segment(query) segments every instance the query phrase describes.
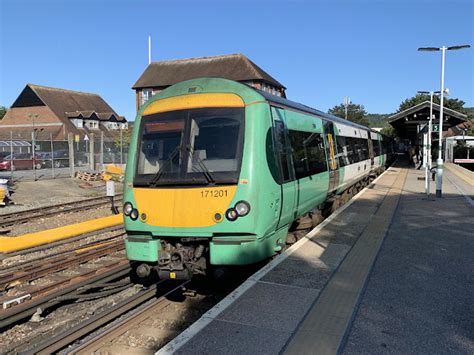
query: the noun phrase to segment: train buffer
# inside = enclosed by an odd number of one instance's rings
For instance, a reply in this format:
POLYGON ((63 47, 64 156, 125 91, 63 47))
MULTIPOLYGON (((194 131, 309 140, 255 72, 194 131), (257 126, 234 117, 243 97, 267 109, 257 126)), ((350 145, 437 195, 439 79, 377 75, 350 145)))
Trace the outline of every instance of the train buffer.
POLYGON ((256 273, 186 330, 160 350, 158 354, 176 353, 180 354, 213 353, 249 354, 260 353, 311 354, 385 353, 472 353, 474 346, 472 339, 472 313, 472 256, 474 252, 474 206, 471 194, 474 186, 452 168, 445 171, 443 186, 443 198, 426 198, 423 181, 417 179, 425 172, 402 166, 395 166, 388 170, 348 203, 299 241, 256 273))

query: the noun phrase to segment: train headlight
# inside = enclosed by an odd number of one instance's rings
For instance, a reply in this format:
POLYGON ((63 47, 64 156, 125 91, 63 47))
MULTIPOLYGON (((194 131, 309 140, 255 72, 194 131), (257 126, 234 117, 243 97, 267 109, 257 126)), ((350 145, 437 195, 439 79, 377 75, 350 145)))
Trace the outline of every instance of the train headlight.
POLYGON ((124 215, 129 216, 130 216, 131 213, 133 209, 133 205, 129 202, 125 202, 123 206, 123 211, 124 215))
POLYGON ((136 220, 138 219, 139 215, 139 213, 137 209, 132 209, 132 211, 130 213, 130 218, 135 221, 136 220))
POLYGON ((246 216, 250 211, 250 206, 248 202, 244 201, 240 201, 236 203, 235 208, 235 209, 237 213, 240 217, 246 216))
POLYGON ((236 210, 233 208, 229 208, 226 212, 225 214, 227 219, 230 221, 234 221, 238 218, 238 214, 236 210))

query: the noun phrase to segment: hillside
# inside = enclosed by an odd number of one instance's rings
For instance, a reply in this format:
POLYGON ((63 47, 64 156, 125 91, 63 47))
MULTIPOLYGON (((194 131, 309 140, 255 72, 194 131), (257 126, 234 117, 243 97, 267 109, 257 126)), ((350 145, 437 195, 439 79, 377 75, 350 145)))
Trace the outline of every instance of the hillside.
POLYGON ((373 128, 382 128, 389 127, 388 118, 393 114, 367 114, 365 117, 367 118, 369 122, 369 126, 373 128))

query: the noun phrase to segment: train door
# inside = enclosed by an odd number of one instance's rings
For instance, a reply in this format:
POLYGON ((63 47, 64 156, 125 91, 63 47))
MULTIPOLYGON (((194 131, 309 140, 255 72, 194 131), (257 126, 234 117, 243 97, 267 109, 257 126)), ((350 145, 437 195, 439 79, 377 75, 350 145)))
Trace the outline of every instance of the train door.
POLYGON ((339 184, 339 179, 338 162, 336 158, 337 153, 336 149, 334 129, 334 123, 329 121, 324 121, 324 135, 326 146, 326 155, 328 162, 329 180, 329 184, 328 193, 336 190, 339 184))
POLYGON ((279 166, 280 172, 281 197, 280 202, 281 204, 279 221, 277 225, 277 229, 292 222, 295 218, 296 209, 297 187, 294 176, 294 172, 292 160, 291 148, 285 122, 285 112, 283 109, 272 107, 271 109, 273 124, 274 140, 275 144, 274 148, 276 156, 276 160, 279 166))

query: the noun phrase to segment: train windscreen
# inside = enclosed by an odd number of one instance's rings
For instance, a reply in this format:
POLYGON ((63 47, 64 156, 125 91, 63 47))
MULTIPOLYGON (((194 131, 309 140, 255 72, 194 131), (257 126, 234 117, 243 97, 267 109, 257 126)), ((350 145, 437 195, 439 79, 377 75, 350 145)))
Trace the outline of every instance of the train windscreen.
POLYGON ((144 116, 141 122, 137 165, 134 183, 142 186, 227 184, 237 183, 239 175, 242 156, 244 128, 244 108, 200 108, 167 112, 144 116))

